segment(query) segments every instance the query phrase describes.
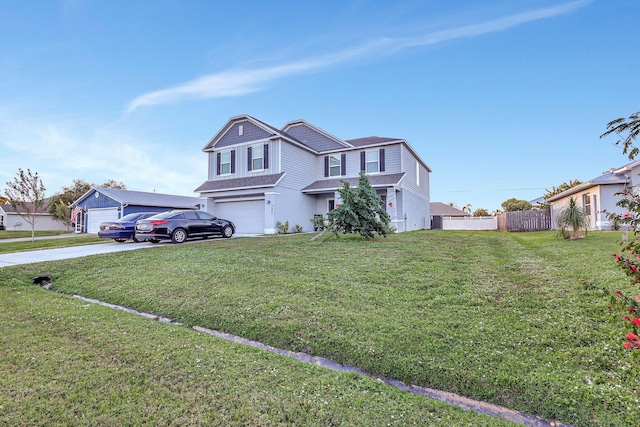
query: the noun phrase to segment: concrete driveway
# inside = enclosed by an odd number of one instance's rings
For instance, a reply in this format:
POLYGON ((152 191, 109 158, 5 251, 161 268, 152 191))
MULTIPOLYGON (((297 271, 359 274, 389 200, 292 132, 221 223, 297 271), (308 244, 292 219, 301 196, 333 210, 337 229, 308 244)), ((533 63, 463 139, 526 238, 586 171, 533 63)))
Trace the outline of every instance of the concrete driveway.
MULTIPOLYGON (((157 247, 164 244, 173 244, 168 241, 163 241, 158 244, 153 244, 148 242, 136 243, 132 241, 127 241, 123 243, 113 242, 89 245, 50 249, 37 250, 4 254, 0 254, 0 267, 56 260, 75 258, 92 255, 157 247)), ((52 236, 36 238, 38 240, 69 237, 74 235, 61 235, 57 236, 52 236)), ((23 238, 19 239, 12 239, 0 240, 0 245, 2 242, 19 241, 31 241, 31 238, 23 238)), ((199 239, 189 240, 183 244, 216 240, 215 236, 214 238, 203 240, 199 239)), ((234 234, 233 238, 242 237, 256 237, 259 235, 241 234, 234 234)))
POLYGON ((108 243, 60 248, 39 250, 2 254, 0 254, 0 267, 40 262, 82 257, 91 255, 108 253, 148 248, 157 246, 148 242, 140 243, 129 242, 119 243, 108 243))

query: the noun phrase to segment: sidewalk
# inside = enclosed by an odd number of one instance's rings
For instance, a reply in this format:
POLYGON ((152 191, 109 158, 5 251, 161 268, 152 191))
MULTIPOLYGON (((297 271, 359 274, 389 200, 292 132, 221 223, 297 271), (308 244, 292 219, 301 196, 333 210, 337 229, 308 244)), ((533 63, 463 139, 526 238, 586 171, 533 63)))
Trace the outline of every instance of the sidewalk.
MULTIPOLYGON (((65 234, 49 236, 36 236, 34 240, 56 239, 73 237, 82 235, 83 234, 69 233, 65 233, 65 234)), ((7 242, 7 243, 12 242, 17 242, 32 241, 32 237, 25 237, 23 238, 16 238, 4 239, 0 239, 0 244, 7 242)))

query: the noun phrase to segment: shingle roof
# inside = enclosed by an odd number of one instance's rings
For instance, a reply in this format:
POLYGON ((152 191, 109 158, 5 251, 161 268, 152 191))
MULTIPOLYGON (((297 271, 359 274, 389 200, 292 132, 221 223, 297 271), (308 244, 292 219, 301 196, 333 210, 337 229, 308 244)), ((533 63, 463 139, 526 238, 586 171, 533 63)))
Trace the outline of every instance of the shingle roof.
MULTIPOLYGON (((301 190, 304 193, 316 193, 328 191, 334 191, 343 186, 342 181, 346 181, 351 186, 357 186, 359 179, 358 177, 344 178, 335 178, 316 181, 301 190)), ((399 184, 405 174, 404 172, 400 173, 379 175, 373 175, 369 177, 371 186, 374 187, 385 187, 399 184)))
POLYGON ((195 197, 172 195, 144 192, 106 188, 95 188, 94 190, 99 192, 122 204, 163 207, 184 208, 192 208, 200 203, 199 198, 195 197))
POLYGON ((395 138, 380 137, 374 136, 359 138, 356 139, 346 140, 346 142, 358 147, 388 143, 386 142, 402 141, 401 139, 395 138))
MULTIPOLYGON (((21 212, 25 211, 19 206, 16 207, 19 209, 14 209, 10 203, 6 203, 0 205, 3 211, 8 214, 12 214, 21 212)), ((41 213, 48 213, 47 210, 48 207, 51 202, 51 198, 44 198, 44 203, 42 208, 41 213)), ((35 207, 34 203, 27 203, 26 206, 32 213, 35 207)))
POLYGON ((283 171, 282 173, 269 175, 264 175, 249 177, 211 181, 207 181, 194 190, 197 192, 211 192, 249 188, 274 187, 285 174, 283 171))
POLYGON ((545 201, 550 202, 562 199, 571 195, 599 185, 622 184, 629 182, 629 178, 624 175, 624 174, 611 170, 600 176, 576 186, 572 187, 565 191, 549 198, 545 201))
POLYGON ((440 202, 430 202, 430 216, 469 216, 469 213, 460 210, 454 207, 444 203, 440 202))

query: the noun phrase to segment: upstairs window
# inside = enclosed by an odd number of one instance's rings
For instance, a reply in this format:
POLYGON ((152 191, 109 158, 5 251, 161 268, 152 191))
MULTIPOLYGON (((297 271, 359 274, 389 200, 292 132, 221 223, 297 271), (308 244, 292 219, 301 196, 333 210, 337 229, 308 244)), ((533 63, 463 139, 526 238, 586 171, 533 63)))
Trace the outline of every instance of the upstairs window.
POLYGON ((365 171, 368 173, 379 173, 379 150, 374 151, 367 151, 365 157, 366 167, 365 171))
POLYGON ((369 173, 376 173, 385 171, 385 148, 380 148, 382 149, 364 151, 360 152, 360 170, 369 173))
POLYGON ((248 147, 247 151, 248 163, 248 170, 251 171, 268 169, 268 143, 263 145, 259 145, 248 147))
POLYGON ((341 160, 339 156, 330 156, 329 159, 329 176, 340 176, 341 174, 341 160))
POLYGON ((324 176, 327 177, 342 176, 346 175, 346 154, 338 154, 334 155, 325 156, 324 161, 324 176))
POLYGON ((231 172, 231 152, 223 152, 225 153, 221 153, 221 174, 230 174, 231 172))
POLYGON ((217 166, 216 171, 217 175, 225 175, 235 173, 235 149, 230 151, 220 152, 217 153, 217 166))

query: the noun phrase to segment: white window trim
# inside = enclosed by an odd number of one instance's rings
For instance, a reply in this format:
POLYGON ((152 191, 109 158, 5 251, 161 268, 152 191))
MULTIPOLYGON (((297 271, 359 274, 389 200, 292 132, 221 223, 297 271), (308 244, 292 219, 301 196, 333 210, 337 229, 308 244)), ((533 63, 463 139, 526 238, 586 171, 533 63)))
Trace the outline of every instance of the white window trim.
POLYGON ((328 173, 329 177, 343 176, 342 175, 342 171, 341 156, 342 155, 339 154, 335 155, 329 155, 329 168, 328 173), (338 163, 339 164, 331 166, 331 162, 332 158, 333 158, 337 159, 338 163), (332 169, 333 168, 338 168, 338 173, 339 174, 335 175, 331 173, 332 169))
POLYGON ((380 172, 380 150, 368 150, 366 151, 365 152, 365 170, 367 174, 379 174, 380 172), (369 161, 367 158, 369 153, 375 153, 378 160, 374 161, 369 161), (369 164, 374 164, 372 163, 377 163, 377 167, 375 171, 369 171, 369 167, 368 169, 369 164))
POLYGON ((264 144, 254 144, 256 145, 251 145, 252 151, 251 149, 252 155, 251 153, 252 158, 251 161, 252 166, 251 173, 256 172, 261 172, 265 170, 264 165, 264 144), (256 160, 257 159, 262 159, 262 168, 258 169, 257 170, 254 166, 254 160, 256 160), (262 153, 261 157, 256 157, 255 158, 254 153, 256 149, 261 149, 262 153))
POLYGON ((416 161, 416 186, 419 187, 420 187, 420 165, 418 161, 416 161))
POLYGON ((221 152, 220 163, 220 175, 218 176, 225 176, 230 175, 232 174, 231 169, 232 171, 231 164, 232 160, 230 159, 232 158, 231 154, 231 150, 221 152), (223 156, 228 153, 229 159, 228 163, 223 161, 223 156), (227 173, 224 172, 224 167, 225 163, 229 165, 229 172, 227 173))

